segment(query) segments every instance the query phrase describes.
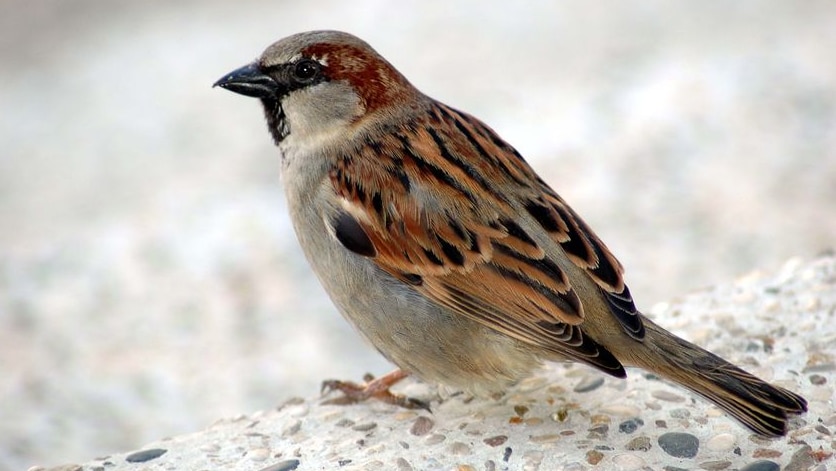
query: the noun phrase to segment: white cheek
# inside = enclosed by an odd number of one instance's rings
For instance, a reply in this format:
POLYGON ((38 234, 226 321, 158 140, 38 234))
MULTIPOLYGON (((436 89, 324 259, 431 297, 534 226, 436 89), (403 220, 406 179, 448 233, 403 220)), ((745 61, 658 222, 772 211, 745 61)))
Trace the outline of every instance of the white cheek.
POLYGON ((314 146, 320 146, 342 133, 362 112, 359 99, 353 89, 346 84, 327 82, 293 92, 283 100, 282 104, 290 132, 288 138, 292 138, 297 145, 314 146))

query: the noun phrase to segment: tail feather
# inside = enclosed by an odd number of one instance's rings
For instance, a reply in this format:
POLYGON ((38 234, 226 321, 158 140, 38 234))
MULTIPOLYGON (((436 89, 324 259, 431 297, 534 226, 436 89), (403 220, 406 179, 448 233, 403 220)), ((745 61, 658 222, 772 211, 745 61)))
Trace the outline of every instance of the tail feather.
POLYGON ((774 437, 786 435, 789 416, 806 412, 808 403, 801 396, 782 388, 771 385, 721 358, 697 346, 682 340, 649 321, 645 320, 649 332, 645 342, 658 356, 638 359, 639 366, 681 385, 711 401, 756 433, 774 437))

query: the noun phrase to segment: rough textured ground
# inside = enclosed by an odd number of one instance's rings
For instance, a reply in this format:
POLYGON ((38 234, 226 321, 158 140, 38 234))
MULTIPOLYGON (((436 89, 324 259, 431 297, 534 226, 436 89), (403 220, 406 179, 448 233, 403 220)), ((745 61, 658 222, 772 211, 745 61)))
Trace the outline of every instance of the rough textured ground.
POLYGON ((255 102, 209 87, 220 75, 252 59, 271 41, 297 31, 319 28, 346 29, 368 40, 426 92, 484 119, 519 149, 600 234, 627 267, 630 286, 643 308, 758 268, 775 268, 792 255, 809 259, 836 244, 836 60, 836 5, 832 2, 616 2, 531 6, 494 2, 458 2, 454 5, 403 1, 398 8, 371 0, 351 2, 10 0, 0 3, 0 364, 0 469, 21 469, 35 463, 50 465, 133 448, 162 436, 199 430, 219 417, 270 408, 294 395, 309 397, 326 377, 355 378, 369 370, 380 375, 389 368, 336 314, 302 260, 286 218, 275 153, 255 102))
MULTIPOLYGON (((497 399, 479 399, 447 393, 433 401, 434 413, 414 412, 374 402, 351 406, 322 405, 320 399, 292 398, 275 409, 218 421, 204 432, 157 440, 136 451, 101 457, 82 466, 57 468, 51 470, 134 470, 139 462, 155 469, 186 470, 225 469, 266 471, 335 469, 358 470, 589 470, 689 469, 803 470, 826 471, 836 465, 836 416, 834 384, 836 377, 836 258, 830 257, 806 263, 793 259, 774 274, 753 273, 732 284, 721 285, 657 307, 655 317, 768 380, 803 394, 809 401, 809 413, 794 419, 788 437, 772 440, 753 436, 710 404, 634 369, 626 381, 609 378, 582 366, 552 366, 497 399)), ((403 391, 415 397, 432 398, 433 394, 427 386, 411 383, 403 391)))

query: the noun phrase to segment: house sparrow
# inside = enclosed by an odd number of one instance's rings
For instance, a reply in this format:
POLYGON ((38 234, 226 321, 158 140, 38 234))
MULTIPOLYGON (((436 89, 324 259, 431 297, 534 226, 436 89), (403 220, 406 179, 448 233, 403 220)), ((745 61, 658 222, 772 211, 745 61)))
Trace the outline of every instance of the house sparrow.
POLYGON ((622 266, 584 221, 533 171, 520 154, 483 122, 424 95, 365 42, 344 32, 318 31, 292 35, 269 46, 257 60, 224 76, 214 85, 261 100, 272 139, 280 149, 282 176, 294 228, 308 261, 338 309, 380 353, 402 369, 363 386, 339 382, 329 384, 355 398, 373 396, 411 405, 388 392, 388 386, 408 374, 477 393, 501 392, 546 361, 575 360, 622 379, 626 366, 640 367, 709 399, 755 432, 767 436, 785 435, 789 415, 806 412, 806 401, 798 395, 765 382, 722 359, 664 330, 639 312, 624 281, 622 266))

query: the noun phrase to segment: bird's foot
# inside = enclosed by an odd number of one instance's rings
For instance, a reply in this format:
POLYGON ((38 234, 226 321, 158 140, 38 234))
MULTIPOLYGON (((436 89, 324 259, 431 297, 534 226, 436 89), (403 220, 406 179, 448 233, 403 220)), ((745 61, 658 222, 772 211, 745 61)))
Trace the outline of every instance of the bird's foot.
POLYGON ((338 405, 355 404, 373 398, 377 399, 386 403, 408 409, 422 409, 431 412, 429 404, 424 401, 391 392, 389 388, 409 375, 409 374, 399 368, 377 379, 370 374, 365 374, 363 385, 352 382, 336 380, 327 380, 322 382, 322 393, 326 394, 332 391, 340 391, 344 395, 323 402, 323 404, 338 405))

